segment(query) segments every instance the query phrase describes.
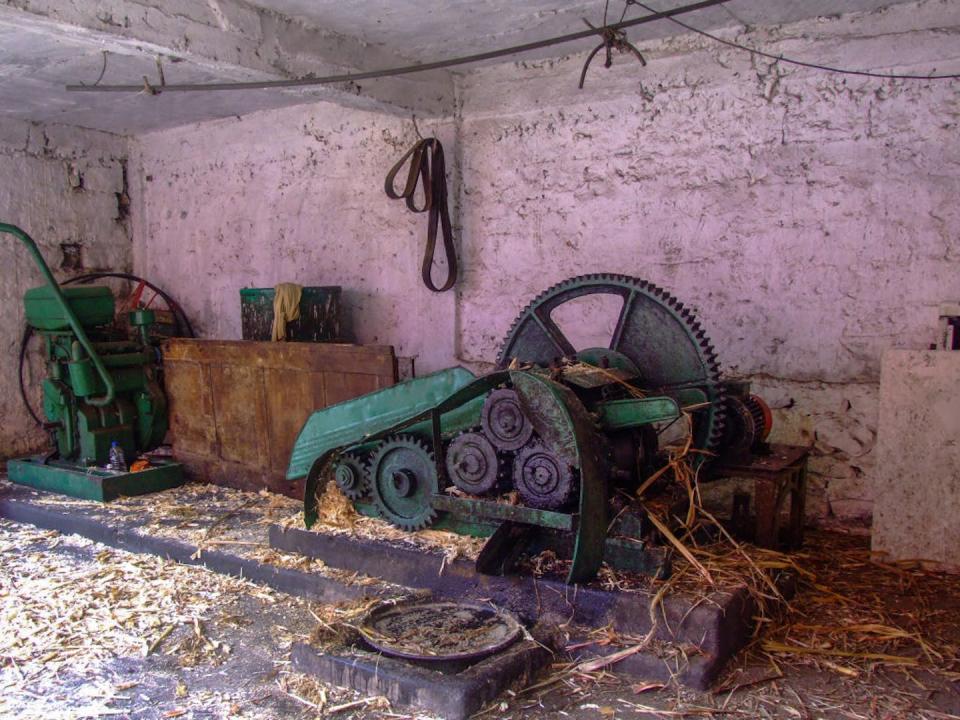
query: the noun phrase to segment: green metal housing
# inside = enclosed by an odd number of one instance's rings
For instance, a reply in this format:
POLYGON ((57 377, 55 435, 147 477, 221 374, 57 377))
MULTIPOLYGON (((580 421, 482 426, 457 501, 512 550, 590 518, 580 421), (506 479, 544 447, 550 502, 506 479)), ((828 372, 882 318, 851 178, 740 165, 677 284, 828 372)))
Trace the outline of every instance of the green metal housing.
POLYGON ((138 494, 182 483, 181 466, 171 463, 142 473, 111 473, 103 491, 102 468, 108 462, 111 443, 118 442, 129 460, 160 445, 168 429, 167 401, 160 384, 159 350, 150 342, 148 328, 154 320, 153 312, 140 310, 131 313, 131 325, 140 331, 132 340, 112 329, 116 305, 111 288, 101 286, 59 287, 32 238, 17 226, 0 223, 0 232, 18 237, 34 260, 48 284, 25 291, 24 310, 28 324, 43 339, 47 376, 43 381, 43 411, 54 448, 48 455, 8 462, 9 479, 40 488, 93 499, 109 499, 117 493, 138 494))
MULTIPOLYGON (((105 325, 113 322, 115 311, 114 297, 110 288, 103 286, 85 286, 77 287, 61 288, 61 292, 74 316, 81 325, 87 328, 105 325)), ((27 290, 24 296, 24 309, 27 323, 35 329, 43 331, 53 331, 70 330, 70 319, 59 299, 49 286, 42 286, 27 290)))

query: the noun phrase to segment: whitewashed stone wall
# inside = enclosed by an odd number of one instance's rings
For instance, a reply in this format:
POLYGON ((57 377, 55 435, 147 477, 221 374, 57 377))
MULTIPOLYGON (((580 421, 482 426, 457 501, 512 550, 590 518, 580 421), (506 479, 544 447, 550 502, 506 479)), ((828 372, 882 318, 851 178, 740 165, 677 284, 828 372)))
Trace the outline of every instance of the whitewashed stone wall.
MULTIPOLYGON (((644 49, 649 65, 621 55, 609 71, 595 61, 582 92, 575 87, 583 56, 528 65, 505 65, 468 74, 461 84, 462 215, 465 276, 460 303, 462 358, 491 360, 517 309, 548 285, 581 272, 621 272, 652 280, 697 309, 729 373, 751 377, 778 410, 778 439, 816 444, 813 513, 858 518, 870 514, 880 355, 888 347, 923 348, 933 339, 938 302, 960 296, 960 83, 953 81, 891 81, 830 74, 767 62, 699 38, 684 37, 644 49)), ((790 56, 843 66, 925 72, 959 65, 960 4, 935 1, 867 15, 809 22, 737 36, 738 40, 790 56)))
MULTIPOLYGON (((750 377, 777 409, 778 440, 816 444, 811 511, 844 519, 863 518, 871 511, 879 357, 887 347, 925 347, 932 338, 938 302, 960 296, 960 144, 957 140, 960 83, 891 81, 832 75, 765 61, 689 35, 644 47, 648 68, 623 55, 609 71, 596 61, 582 92, 575 88, 584 54, 552 61, 500 65, 459 76, 456 107, 448 120, 423 123, 445 142, 464 274, 458 292, 437 296, 422 288, 418 275, 425 220, 382 195, 383 174, 415 139, 409 119, 315 104, 144 135, 136 141, 132 169, 136 269, 171 290, 205 336, 240 337, 239 289, 285 282, 344 285, 349 331, 356 342, 394 344, 399 354, 416 356, 420 373, 461 362, 482 370, 493 360, 510 323, 524 303, 557 280, 588 272, 624 272, 657 282, 697 310, 730 373, 750 377)), ((931 0, 887 11, 807 22, 731 36, 784 54, 844 66, 924 72, 958 64, 960 3, 931 0)))
MULTIPOLYGON (((64 244, 77 246, 84 271, 104 270, 127 271, 132 270, 132 248, 127 219, 118 208, 118 195, 124 194, 124 165, 126 161, 126 139, 115 135, 51 125, 41 126, 5 119, 0 124, 0 220, 20 226, 33 237, 58 279, 79 274, 80 270, 64 266, 64 244)), ((43 283, 38 270, 20 242, 9 235, 0 235, 0 446, 0 460, 25 453, 44 445, 45 435, 37 430, 21 404, 17 382, 18 351, 24 322, 22 296, 27 289, 43 283)), ((46 372, 41 363, 33 362, 28 375, 35 409, 40 409, 38 387, 46 372)), ((35 361, 38 344, 33 345, 35 361)))
MULTIPOLYGON (((362 344, 393 344, 400 355, 416 357, 419 373, 448 367, 454 359, 454 294, 432 294, 420 282, 420 261, 425 241, 426 215, 409 213, 403 202, 388 200, 382 187, 387 169, 417 140, 411 119, 320 104, 266 112, 145 135, 136 140, 135 258, 138 271, 172 291, 202 336, 238 339, 241 335, 239 291, 245 287, 272 287, 280 282, 343 286, 346 337, 362 344)), ((451 146, 453 123, 420 122, 421 132, 434 132, 451 146)))

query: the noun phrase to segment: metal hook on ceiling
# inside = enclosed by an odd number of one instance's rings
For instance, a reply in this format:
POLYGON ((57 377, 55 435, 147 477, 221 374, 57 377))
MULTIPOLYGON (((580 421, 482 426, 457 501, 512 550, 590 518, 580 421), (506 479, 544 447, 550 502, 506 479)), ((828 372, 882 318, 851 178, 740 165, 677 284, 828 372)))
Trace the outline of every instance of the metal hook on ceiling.
MULTIPOLYGON (((580 75, 579 88, 583 89, 586 75, 592 61, 600 50, 605 50, 605 59, 604 66, 608 68, 612 67, 612 53, 614 49, 621 53, 630 52, 638 59, 642 66, 646 66, 647 62, 641 52, 632 44, 628 40, 624 30, 605 25, 598 28, 584 18, 584 23, 602 37, 603 41, 591 51, 586 60, 580 75)), ((634 4, 628 0, 624 9, 624 16, 629 5, 634 4)), ((606 8, 605 6, 604 23, 606 23, 606 8)))
MULTIPOLYGON (((415 114, 412 114, 411 118, 416 135, 419 141, 423 141, 428 139, 423 136, 418 126, 415 114)), ((435 130, 430 132, 430 140, 436 140, 436 134, 435 130)))

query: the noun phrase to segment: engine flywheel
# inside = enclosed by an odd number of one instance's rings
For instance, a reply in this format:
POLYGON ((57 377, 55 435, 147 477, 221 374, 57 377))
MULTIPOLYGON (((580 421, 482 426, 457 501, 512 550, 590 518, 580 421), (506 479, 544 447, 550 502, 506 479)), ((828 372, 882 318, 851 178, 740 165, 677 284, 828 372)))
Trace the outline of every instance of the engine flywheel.
POLYGON ((489 492, 497 486, 499 477, 499 462, 495 446, 482 433, 468 432, 460 435, 451 442, 446 455, 446 467, 448 476, 455 486, 468 493, 475 495, 481 495, 489 492))
POLYGON ((438 479, 433 454, 422 441, 411 435, 398 435, 384 441, 372 454, 368 466, 368 484, 375 504, 382 517, 392 524, 408 531, 423 529, 435 521, 437 513, 431 504, 431 496, 438 492, 438 479))
MULTIPOLYGON (((676 398, 685 391, 698 390, 703 401, 695 404, 689 411, 693 420, 693 448, 710 452, 716 448, 723 437, 724 396, 716 353, 700 324, 689 310, 665 290, 638 278, 615 274, 597 274, 575 277, 553 286, 534 299, 519 315, 509 330, 498 359, 498 367, 503 370, 514 360, 546 366, 563 357, 582 359, 592 363, 606 351, 614 358, 626 357, 639 372, 639 377, 629 382, 649 395, 664 395, 676 398), (591 295, 611 295, 621 298, 622 302, 612 324, 613 330, 607 348, 576 348, 552 316, 558 307, 573 300, 591 295)), ((694 458, 698 462, 704 458, 702 452, 694 458)))

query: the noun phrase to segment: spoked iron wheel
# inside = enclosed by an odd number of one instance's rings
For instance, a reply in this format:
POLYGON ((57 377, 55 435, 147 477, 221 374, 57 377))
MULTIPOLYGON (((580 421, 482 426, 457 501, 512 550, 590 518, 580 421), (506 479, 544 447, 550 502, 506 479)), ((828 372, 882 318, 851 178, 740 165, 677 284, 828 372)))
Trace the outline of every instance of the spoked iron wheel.
MULTIPOLYGON (((508 367, 512 360, 547 366, 560 358, 577 356, 590 362, 602 357, 605 350, 616 361, 624 356, 639 372, 639 379, 630 382, 647 394, 677 397, 682 390, 694 389, 702 392, 706 403, 690 411, 693 418, 693 448, 712 452, 723 436, 724 399, 716 353, 700 324, 689 310, 670 294, 649 282, 629 276, 612 274, 597 274, 576 277, 553 286, 534 299, 515 320, 503 344, 498 361, 500 369, 508 367), (613 332, 605 348, 576 347, 563 331, 554 315, 558 308, 576 299, 598 295, 614 296, 622 301, 612 322, 613 332)), ((601 323, 600 318, 592 318, 591 322, 601 323)))

